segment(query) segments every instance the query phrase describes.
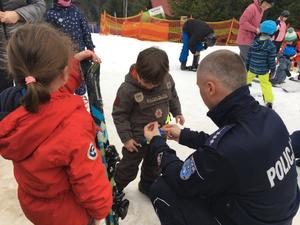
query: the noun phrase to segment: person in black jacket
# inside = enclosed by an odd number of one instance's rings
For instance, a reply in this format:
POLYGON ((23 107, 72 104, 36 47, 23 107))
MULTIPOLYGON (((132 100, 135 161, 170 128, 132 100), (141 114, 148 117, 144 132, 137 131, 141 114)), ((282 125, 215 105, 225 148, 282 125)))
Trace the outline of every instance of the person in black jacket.
POLYGON ((181 70, 189 70, 196 71, 197 69, 200 56, 200 51, 207 49, 207 47, 211 47, 211 46, 215 45, 216 41, 216 37, 215 37, 213 29, 206 23, 200 20, 194 19, 189 19, 184 23, 182 31, 182 42, 183 44, 179 60, 181 63, 181 70), (190 50, 194 56, 192 66, 186 66, 187 61, 189 53, 190 50))
POLYGON ((242 59, 237 54, 227 50, 219 50, 208 55, 200 63, 197 73, 197 82, 202 99, 209 109, 208 115, 220 129, 210 135, 203 132, 196 132, 186 128, 181 130, 177 125, 168 125, 163 128, 169 138, 196 150, 183 162, 176 156, 176 152, 169 147, 161 136, 156 122, 146 125, 144 129, 144 135, 150 143, 150 152, 162 171, 162 175, 152 186, 150 192, 152 202, 162 225, 221 225, 291 225, 299 206, 299 192, 295 162, 295 158, 286 126, 276 112, 269 108, 260 105, 250 94, 246 81, 246 72, 242 59))

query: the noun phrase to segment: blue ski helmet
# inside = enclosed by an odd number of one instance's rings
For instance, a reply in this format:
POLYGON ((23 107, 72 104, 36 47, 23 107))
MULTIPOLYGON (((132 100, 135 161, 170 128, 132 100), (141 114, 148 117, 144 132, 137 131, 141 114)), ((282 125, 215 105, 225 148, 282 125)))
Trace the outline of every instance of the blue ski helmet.
POLYGON ((295 47, 287 45, 283 50, 283 55, 290 57, 291 57, 297 54, 295 47))
POLYGON ((275 32, 277 28, 276 22, 272 20, 267 20, 263 22, 260 25, 260 33, 268 34, 269 35, 273 35, 275 32))

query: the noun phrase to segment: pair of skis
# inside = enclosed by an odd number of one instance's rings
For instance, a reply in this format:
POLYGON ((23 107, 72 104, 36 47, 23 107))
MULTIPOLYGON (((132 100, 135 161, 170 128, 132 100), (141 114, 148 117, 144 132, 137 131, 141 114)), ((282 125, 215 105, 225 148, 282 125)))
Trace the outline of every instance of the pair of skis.
POLYGON ((105 225, 119 225, 119 218, 124 219, 127 213, 129 202, 127 199, 123 199, 125 193, 118 192, 114 178, 115 170, 117 162, 120 160, 118 152, 116 150, 115 146, 110 145, 107 132, 104 114, 103 109, 103 102, 100 87, 100 64, 96 64, 91 62, 89 68, 86 73, 83 69, 84 78, 87 89, 88 98, 90 111, 91 116, 92 116, 97 127, 96 138, 96 142, 98 147, 101 151, 102 156, 102 160, 106 168, 108 178, 112 187, 113 193, 113 205, 111 210, 109 214, 105 220, 105 225))

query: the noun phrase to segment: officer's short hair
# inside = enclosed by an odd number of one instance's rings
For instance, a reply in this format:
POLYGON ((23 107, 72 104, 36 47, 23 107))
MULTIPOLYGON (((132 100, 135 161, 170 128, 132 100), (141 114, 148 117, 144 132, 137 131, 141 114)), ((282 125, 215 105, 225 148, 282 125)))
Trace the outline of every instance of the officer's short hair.
POLYGON ((169 60, 167 55, 166 52, 158 48, 154 47, 150 47, 140 52, 137 58, 136 65, 136 70, 140 78, 144 80, 145 82, 150 83, 156 85, 162 84, 166 77, 169 72, 169 60))
POLYGON ((197 71, 198 76, 208 74, 212 75, 216 77, 221 81, 224 86, 233 91, 237 89, 242 86, 246 85, 246 78, 247 76, 245 66, 240 56, 232 51, 226 50, 218 50, 206 56, 201 62, 198 68, 198 73, 197 71))

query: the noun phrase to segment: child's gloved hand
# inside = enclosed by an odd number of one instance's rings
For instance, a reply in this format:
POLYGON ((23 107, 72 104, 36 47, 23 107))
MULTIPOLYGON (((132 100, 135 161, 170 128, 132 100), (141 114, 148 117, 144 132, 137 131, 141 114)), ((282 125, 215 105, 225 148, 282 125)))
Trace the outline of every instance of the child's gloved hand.
POLYGON ((131 139, 129 140, 124 143, 124 147, 130 152, 134 152, 134 151, 138 152, 138 148, 136 147, 141 147, 141 144, 137 143, 134 139, 131 139))

